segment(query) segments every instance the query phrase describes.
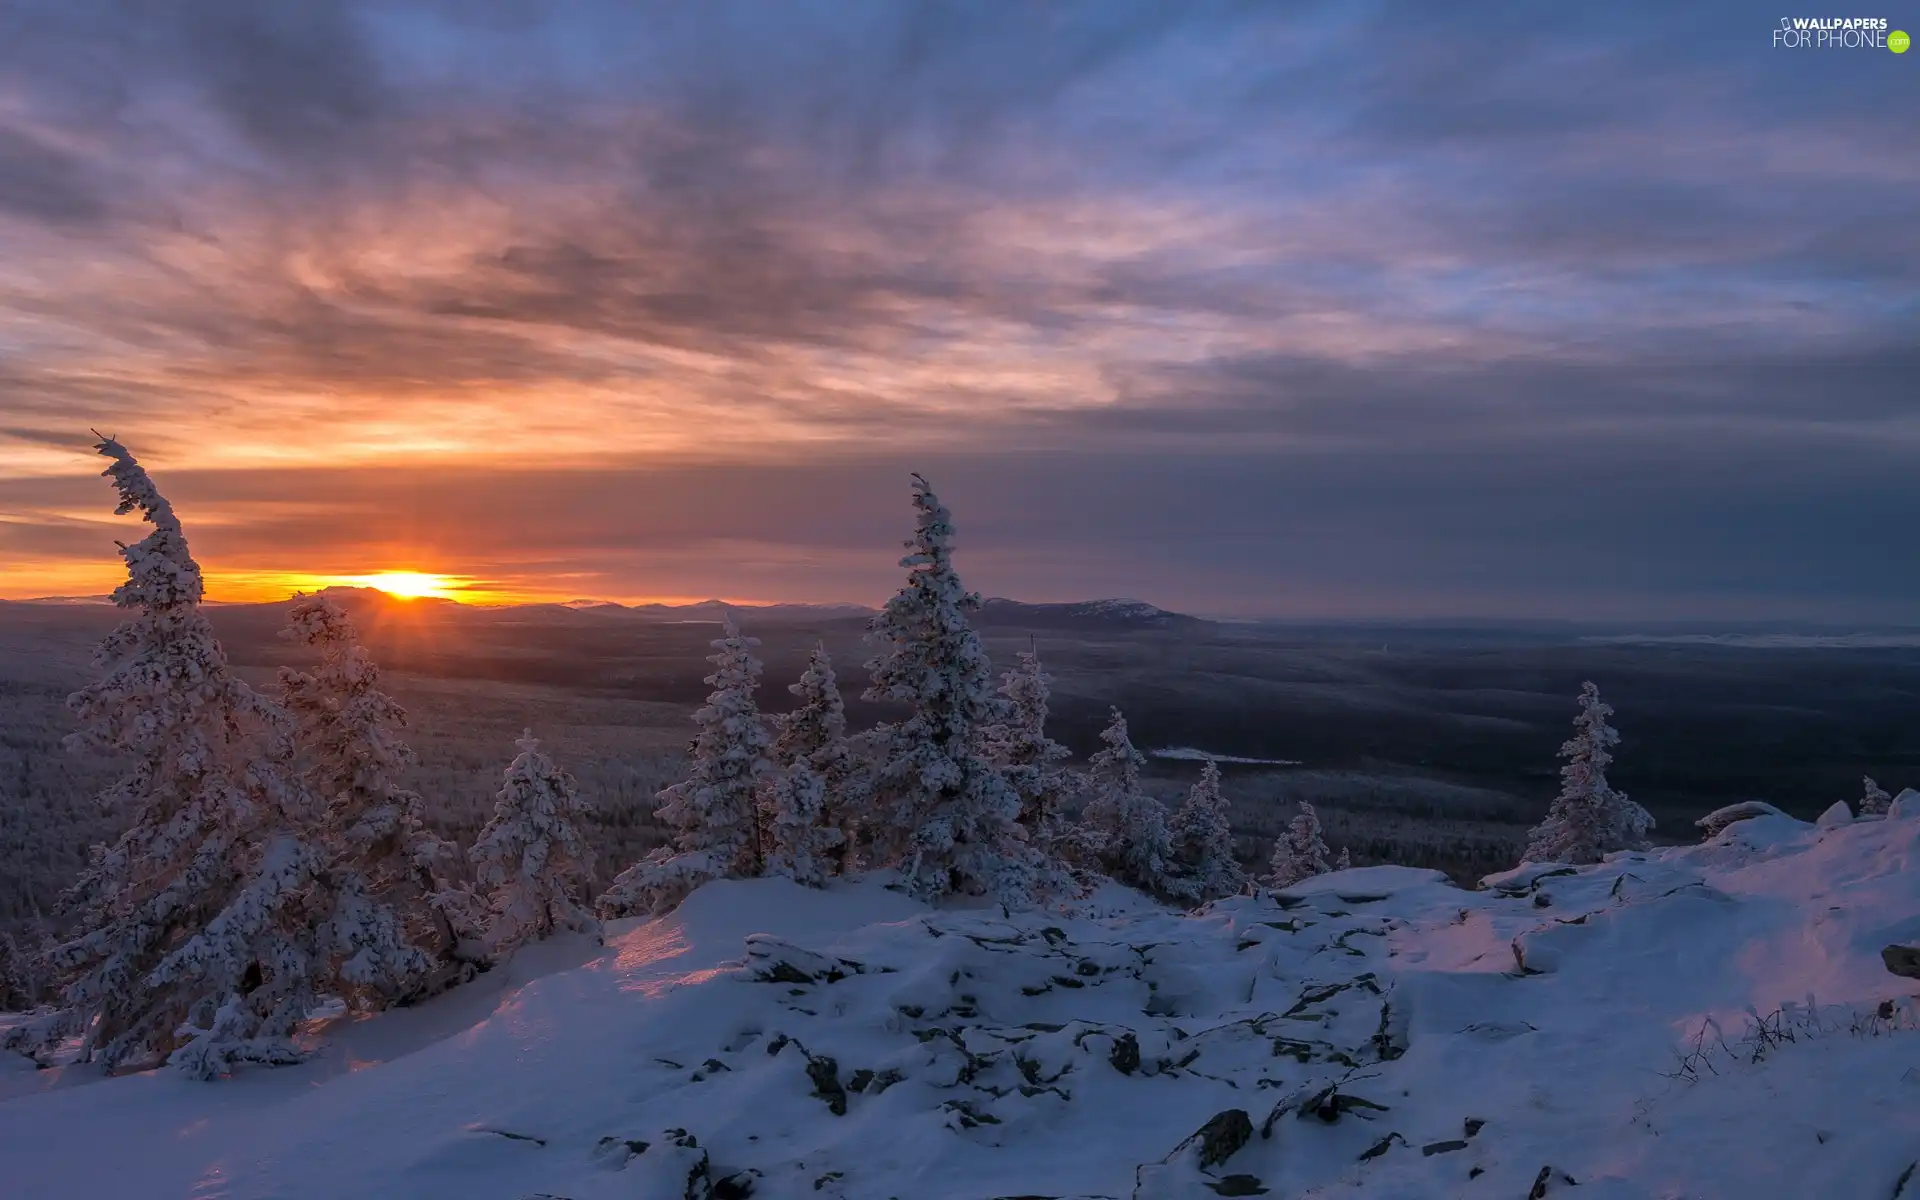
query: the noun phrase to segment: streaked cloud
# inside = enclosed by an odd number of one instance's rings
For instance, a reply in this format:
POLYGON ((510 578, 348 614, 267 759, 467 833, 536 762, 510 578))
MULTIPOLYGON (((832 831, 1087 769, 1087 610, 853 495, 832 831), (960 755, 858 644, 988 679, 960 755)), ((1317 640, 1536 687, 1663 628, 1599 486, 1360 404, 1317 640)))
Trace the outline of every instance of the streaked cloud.
POLYGON ((522 594, 872 599, 891 571, 899 478, 912 466, 1003 462, 1037 498, 1007 525, 982 492, 976 553, 995 590, 1035 596, 1127 591, 1214 611, 1556 611, 1581 602, 1582 546, 1514 526, 1511 509, 1584 519, 1555 502, 1569 478, 1528 463, 1604 463, 1643 490, 1621 502, 1662 527, 1728 520, 1712 555, 1651 530, 1586 532, 1609 547, 1606 608, 1880 612, 1893 571, 1848 585, 1816 569, 1851 538, 1868 564, 1875 504, 1912 505, 1920 424, 1912 383, 1920 336, 1920 164, 1898 152, 1914 115, 1909 61, 1771 51, 1767 19, 1739 6, 1632 6, 1576 11, 1505 6, 1162 4, 585 5, 34 0, 14 6, 0 55, 0 595, 71 591, 113 573, 87 427, 114 433, 195 497, 196 549, 229 591, 268 586, 277 575, 432 571, 522 594), (1159 509, 1139 511, 1111 571, 1076 541, 1105 526, 1053 510, 1121 472, 1148 472, 1159 509), (1770 507, 1783 446, 1812 511, 1860 518, 1850 532, 1770 507), (1243 520, 1242 502, 1291 506, 1229 545, 1197 532, 1243 520), (1295 480, 1284 494, 1225 495, 1219 479, 1295 480), (1341 489, 1354 470, 1398 504, 1359 503, 1341 489))

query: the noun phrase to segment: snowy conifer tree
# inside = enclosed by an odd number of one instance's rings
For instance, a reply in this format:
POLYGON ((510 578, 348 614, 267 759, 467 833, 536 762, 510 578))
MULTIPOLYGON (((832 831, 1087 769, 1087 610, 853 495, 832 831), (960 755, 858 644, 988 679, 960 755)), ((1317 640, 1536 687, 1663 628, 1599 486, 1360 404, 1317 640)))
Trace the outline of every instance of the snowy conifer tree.
POLYGON ((1289 827, 1276 841, 1270 860, 1268 882, 1273 887, 1284 888, 1330 870, 1329 851, 1316 810, 1310 803, 1302 801, 1289 827))
POLYGON ((1091 795, 1081 814, 1081 832, 1084 845, 1111 878, 1156 895, 1173 895, 1179 890, 1172 874, 1173 851, 1164 806, 1143 791, 1139 777, 1146 760, 1132 744, 1124 715, 1116 707, 1101 738, 1106 747, 1088 759, 1088 785, 1091 795))
POLYGON ((198 995, 178 1031, 189 1039, 168 1060, 193 1078, 214 1080, 242 1061, 285 1066, 306 1057, 293 1041, 295 1028, 316 1005, 327 977, 327 946, 313 901, 329 892, 321 878, 323 859, 308 841, 290 832, 273 836, 246 886, 196 934, 165 957, 148 977, 159 988, 186 987, 198 995))
POLYGON ((1172 820, 1169 830, 1174 862, 1172 891, 1184 899, 1205 901, 1241 893, 1247 880, 1234 855, 1231 830, 1217 762, 1209 757, 1203 764, 1201 776, 1172 820))
POLYGON ((661 792, 657 817, 677 831, 673 845, 662 847, 621 873, 597 903, 603 919, 662 912, 708 879, 759 876, 766 863, 761 799, 771 745, 755 699, 762 664, 751 653, 758 640, 743 637, 729 614, 723 638, 712 642, 714 673, 704 679, 714 689, 694 718, 699 731, 693 744, 690 778, 661 792))
POLYGON ((784 876, 809 886, 821 886, 832 875, 843 850, 846 834, 826 821, 827 793, 823 779, 803 760, 775 777, 769 790, 768 843, 765 870, 766 874, 784 876))
POLYGON ((1045 865, 1019 826, 1020 796, 981 751, 982 729, 999 717, 985 651, 966 617, 980 599, 965 590, 951 560, 954 531, 949 513, 923 477, 912 476, 916 529, 899 564, 908 570, 907 582, 871 622, 867 639, 879 652, 867 665, 871 673, 865 699, 907 706, 906 719, 876 729, 875 805, 881 822, 882 849, 897 848, 907 889, 923 897, 992 893, 1008 904, 1022 904, 1045 885, 1045 865))
POLYGON ((1059 859, 1064 853, 1063 841, 1071 834, 1071 821, 1064 810, 1073 790, 1073 781, 1060 765, 1071 755, 1066 747, 1048 737, 1045 731, 1049 708, 1051 679, 1039 662, 1037 651, 1019 652, 1016 666, 1003 675, 999 691, 1006 711, 1004 719, 983 731, 983 750, 1018 792, 1021 804, 1019 820, 1033 846, 1050 859, 1059 859))
POLYGON ((120 497, 119 513, 138 510, 154 528, 144 539, 120 550, 130 572, 113 599, 129 615, 96 652, 106 677, 68 699, 83 728, 68 745, 130 759, 132 769, 102 795, 102 804, 125 815, 127 829, 112 847, 95 847, 91 863, 66 898, 70 936, 48 954, 60 991, 53 1011, 10 1032, 6 1044, 42 1057, 68 1036, 80 1036, 82 1060, 98 1058, 111 1070, 152 1066, 189 1042, 225 1041, 219 1054, 279 1061, 284 1047, 272 1046, 312 972, 291 926, 264 932, 229 916, 303 870, 304 846, 273 833, 292 824, 295 801, 282 770, 290 745, 285 714, 233 675, 200 607, 203 581, 175 512, 131 454, 111 437, 97 446, 120 497), (213 1031, 215 1012, 229 1014, 213 1031))
POLYGON ((0 930, 0 1011, 24 1011, 34 1006, 38 999, 38 989, 35 978, 36 972, 28 952, 9 931, 0 930))
POLYGON ((320 659, 311 673, 282 668, 280 675, 285 706, 294 719, 305 764, 301 779, 322 803, 319 840, 328 859, 324 876, 335 902, 327 923, 336 978, 332 986, 354 1008, 378 1008, 397 999, 436 992, 472 974, 482 953, 476 898, 455 877, 459 849, 425 828, 420 795, 398 786, 393 777, 413 761, 412 751, 400 738, 406 712, 378 687, 378 669, 359 642, 349 616, 327 596, 296 596, 283 637, 318 650, 320 659))
MULTIPOLYGON (((818 784, 821 795, 818 823, 839 837, 814 841, 826 854, 826 867, 835 875, 854 867, 862 814, 867 805, 865 781, 847 736, 844 704, 825 644, 817 644, 799 681, 786 689, 800 701, 794 711, 775 719, 778 731, 770 753, 775 766, 790 775, 803 766, 818 784)), ((797 783, 793 799, 800 797, 813 785, 797 783)), ((776 813, 784 802, 777 795, 773 802, 776 813)))
POLYGON ((501 958, 527 941, 542 939, 560 930, 586 931, 594 928, 593 918, 576 899, 591 885, 593 855, 575 825, 585 811, 572 778, 539 749, 539 742, 528 729, 516 743, 519 753, 506 770, 494 813, 468 852, 490 916, 486 937, 492 954, 501 958))
POLYGON ((1876 814, 1886 815, 1890 806, 1890 796, 1872 777, 1863 777, 1863 798, 1858 806, 1861 815, 1876 814))
POLYGON ((1352 868, 1350 852, 1347 847, 1343 847, 1333 867, 1334 871, 1344 871, 1352 868))
POLYGON ((1563 785, 1546 818, 1530 832, 1524 857, 1527 862, 1580 864, 1595 862, 1611 851, 1644 847, 1654 821, 1644 808, 1610 787, 1604 771, 1614 761, 1610 750, 1620 739, 1606 721, 1614 710, 1600 699, 1596 684, 1583 683, 1574 736, 1562 745, 1559 754, 1568 760, 1561 770, 1563 785))

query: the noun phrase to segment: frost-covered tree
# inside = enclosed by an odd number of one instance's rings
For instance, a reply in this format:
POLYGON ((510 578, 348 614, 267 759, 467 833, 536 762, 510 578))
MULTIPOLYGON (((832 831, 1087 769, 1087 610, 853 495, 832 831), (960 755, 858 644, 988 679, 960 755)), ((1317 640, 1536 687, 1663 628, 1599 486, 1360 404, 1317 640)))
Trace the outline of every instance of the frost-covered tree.
POLYGON ((319 839, 327 859, 325 877, 337 900, 328 921, 338 991, 351 1006, 367 1009, 440 991, 484 966, 482 906, 460 877, 462 858, 458 848, 426 827, 421 796, 394 781, 415 759, 402 737, 407 714, 379 685, 379 670, 363 647, 346 612, 327 595, 296 596, 282 637, 318 652, 312 671, 280 670, 283 704, 294 720, 303 763, 301 780, 320 802, 319 839))
POLYGON ((1174 860, 1174 892, 1183 898, 1205 901, 1241 893, 1247 880, 1234 854, 1232 835, 1217 762, 1210 757, 1203 763, 1201 776, 1174 817, 1169 830, 1174 860))
POLYGON ((33 1007, 38 1001, 37 971, 30 953, 10 931, 0 930, 0 1011, 24 1011, 33 1007))
POLYGON ((660 912, 676 904, 701 883, 712 879, 752 877, 761 874, 765 864, 763 786, 769 767, 770 741, 755 699, 762 666, 751 650, 759 641, 742 636, 729 614, 724 637, 711 643, 716 652, 708 658, 716 670, 704 680, 714 689, 694 717, 698 729, 688 779, 659 793, 658 818, 676 831, 673 845, 659 848, 620 874, 597 902, 602 919, 660 912))
POLYGON ((1609 852, 1644 847, 1654 819, 1644 808, 1610 787, 1604 773, 1613 760, 1611 748, 1619 742, 1619 734, 1606 722, 1614 710, 1601 700, 1596 684, 1585 682, 1579 699, 1580 711, 1574 720, 1575 735, 1563 744, 1558 754, 1568 760, 1561 770, 1562 788, 1545 819, 1530 832, 1524 858, 1530 862, 1580 864, 1598 861, 1609 852))
POLYGON ((1046 735, 1051 680, 1034 649, 1018 653, 1016 666, 1004 673, 999 690, 1004 710, 1004 718, 983 730, 982 745, 988 757, 1002 772, 1021 798, 1019 820, 1031 844, 1050 859, 1062 858, 1073 825, 1065 809, 1074 792, 1074 779, 1061 767, 1071 751, 1046 735))
POLYGON ((303 860, 276 831, 293 825, 295 799, 283 772, 290 746, 286 714, 234 676, 200 606, 203 583, 178 517, 135 458, 112 437, 97 445, 120 497, 119 514, 139 510, 153 531, 121 551, 129 576, 112 597, 128 618, 102 643, 95 658, 105 678, 68 699, 82 726, 69 747, 129 759, 131 769, 102 795, 103 806, 124 816, 126 830, 112 846, 95 847, 90 864, 65 899, 69 936, 48 953, 59 991, 53 1011, 10 1032, 6 1044, 43 1057, 64 1039, 78 1036, 82 1060, 100 1059, 109 1070, 152 1066, 188 1044, 220 1039, 233 1057, 279 1058, 278 1048, 266 1048, 285 1024, 269 1020, 296 1007, 312 968, 289 926, 261 932, 232 916, 286 879, 287 859, 303 860), (229 1014, 214 1029, 215 1012, 229 1014))
POLYGON ((1131 742, 1126 719, 1117 707, 1100 738, 1106 747, 1088 759, 1089 798, 1081 813, 1080 836, 1084 848, 1113 879, 1157 895, 1171 895, 1178 891, 1172 875, 1173 852, 1165 807, 1144 791, 1139 778, 1146 761, 1131 742))
POLYGON ((846 834, 826 821, 827 793, 823 779, 804 761, 798 762, 775 777, 770 785, 767 817, 768 837, 765 873, 785 877, 809 886, 821 886, 834 871, 843 851, 846 834))
POLYGON ((952 562, 953 527, 949 513, 923 477, 912 476, 916 529, 899 564, 908 570, 906 583, 871 622, 867 640, 878 652, 869 662, 868 700, 906 706, 908 716, 875 730, 874 804, 883 833, 882 849, 895 849, 908 890, 923 897, 992 893, 1008 904, 1022 904, 1045 885, 1045 865, 1019 825, 1020 796, 981 750, 980 733, 1001 715, 992 690, 988 657, 966 614, 980 606, 978 596, 966 591, 952 562))
POLYGON ((1875 814, 1886 815, 1890 806, 1890 796, 1872 777, 1863 777, 1863 797, 1859 806, 1859 811, 1862 815, 1875 814))
POLYGON ((1269 864, 1268 882, 1273 887, 1284 888, 1316 875, 1323 874, 1332 869, 1329 863, 1329 849, 1324 839, 1323 828, 1313 805, 1302 800, 1297 814, 1275 843, 1269 864))
MULTIPOLYGON (((818 785, 820 797, 817 821, 822 828, 838 834, 837 838, 814 837, 810 843, 825 851, 825 866, 836 875, 857 866, 855 859, 867 798, 866 780, 847 735, 844 703, 827 649, 822 642, 814 648, 801 678, 786 689, 799 700, 797 708, 776 719, 777 733, 770 754, 774 767, 790 776, 804 769, 818 785)), ((814 784, 797 781, 784 801, 776 793, 771 804, 776 815, 784 807, 790 814, 808 806, 805 797, 814 784)))
POLYGON ((327 936, 322 922, 331 892, 322 877, 324 860, 308 841, 290 832, 273 836, 246 886, 205 927, 162 960, 148 978, 158 988, 185 986, 198 994, 178 1032, 188 1038, 169 1060, 193 1078, 212 1079, 228 1074, 236 1063, 292 1064, 306 1057, 293 1041, 295 1028, 315 1006, 329 977, 327 936))
POLYGON ((1344 871, 1352 868, 1351 856, 1348 848, 1343 846, 1333 867, 1334 871, 1344 871))
POLYGON ((591 885, 593 855, 576 826, 586 811, 571 777, 542 752, 530 729, 515 743, 519 753, 508 767, 493 815, 468 852, 488 910, 487 942, 492 956, 502 958, 521 945, 563 930, 584 931, 594 929, 594 919, 577 900, 591 885))

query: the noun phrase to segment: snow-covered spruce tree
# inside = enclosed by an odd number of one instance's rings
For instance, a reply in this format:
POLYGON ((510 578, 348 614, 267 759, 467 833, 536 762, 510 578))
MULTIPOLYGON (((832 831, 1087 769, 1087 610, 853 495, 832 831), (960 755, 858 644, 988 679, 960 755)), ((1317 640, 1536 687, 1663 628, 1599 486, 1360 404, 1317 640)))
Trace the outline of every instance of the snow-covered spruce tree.
POLYGON ((1531 830, 1523 859, 1530 862, 1580 864, 1596 862, 1612 851, 1645 847, 1654 820, 1644 808, 1610 787, 1604 773, 1613 760, 1610 750, 1620 739, 1606 721, 1614 710, 1601 700, 1596 684, 1585 682, 1582 687, 1574 736, 1563 744, 1558 754, 1569 761, 1561 768, 1562 788, 1543 821, 1531 830))
MULTIPOLYGON (((866 781, 847 735, 844 705, 829 653, 822 642, 814 648, 801 678, 786 689, 800 701, 793 711, 774 720, 778 731, 770 755, 775 767, 791 776, 802 768, 818 782, 821 798, 817 823, 839 837, 813 840, 816 848, 825 850, 828 872, 839 875, 859 865, 856 856, 864 810, 868 803, 866 781)), ((797 783, 793 799, 799 799, 811 785, 797 783)), ((772 806, 777 813, 784 802, 776 794, 772 806)))
POLYGON ((468 852, 489 913, 486 938, 489 954, 498 960, 529 941, 542 939, 562 930, 585 931, 595 928, 594 920, 577 899, 591 885, 593 856, 575 824, 586 813, 573 779, 540 750, 530 728, 515 742, 519 753, 507 768, 494 813, 468 852))
POLYGON ((909 715, 875 730, 874 805, 881 832, 880 848, 898 856, 907 890, 929 900, 947 894, 992 894, 1008 905, 1024 904, 1047 885, 1045 864, 1019 825, 1020 796, 981 751, 980 732, 1001 715, 991 688, 990 664, 966 614, 979 606, 979 597, 965 590, 951 560, 954 528, 949 513, 923 477, 912 476, 916 529, 899 564, 909 571, 904 585, 872 621, 867 637, 878 653, 870 660, 866 700, 905 705, 909 715))
POLYGON ((845 846, 846 834, 826 821, 827 793, 823 779, 803 760, 774 776, 768 790, 766 874, 786 877, 807 886, 822 886, 834 872, 845 846))
POLYGON ((1891 796, 1870 777, 1863 777, 1863 797, 1858 808, 1861 815, 1876 814, 1884 815, 1889 811, 1891 796))
POLYGON ((1246 877, 1234 855, 1232 836, 1217 762, 1209 757, 1203 764, 1201 776, 1172 820, 1169 831, 1173 854, 1172 891, 1183 899, 1207 901, 1240 893, 1246 885, 1246 877))
POLYGON ((999 690, 1005 710, 1005 718, 983 730, 982 747, 1019 795, 1021 805, 1019 819, 1031 844, 1050 860, 1062 859, 1073 826, 1065 808, 1074 791, 1074 779, 1061 767, 1071 751, 1046 735, 1051 680, 1041 664, 1036 649, 1018 653, 1016 667, 1004 673, 999 690))
POLYGON ((1352 869, 1350 850, 1343 846, 1333 867, 1334 871, 1343 871, 1352 869))
POLYGON ((714 689, 694 716, 698 729, 688 779, 662 791, 656 816, 677 832, 672 845, 659 848, 620 874, 596 904, 603 919, 658 913, 672 907, 701 884, 711 879, 752 877, 761 874, 765 864, 763 787, 769 764, 770 741, 755 700, 762 664, 751 653, 758 640, 743 637, 729 614, 724 637, 711 643, 716 652, 708 658, 716 670, 704 680, 714 689))
POLYGON ((1110 723, 1100 736, 1105 748, 1088 758, 1088 785, 1090 795, 1081 815, 1080 831, 1082 844, 1106 873, 1118 881, 1155 895, 1170 896, 1179 892, 1173 876, 1173 853, 1164 806, 1143 791, 1139 777, 1146 760, 1131 743, 1126 720, 1118 708, 1113 709, 1110 723))
POLYGON ((37 1004, 38 992, 35 977, 37 972, 29 952, 11 932, 0 929, 0 1011, 25 1011, 37 1004))
POLYGON ((1284 888, 1316 875, 1330 872, 1329 849, 1325 841, 1322 826, 1314 806, 1302 800, 1298 813, 1276 841, 1269 864, 1268 884, 1277 888, 1284 888))
POLYGON ((327 939, 321 924, 329 907, 321 855, 303 837, 285 831, 271 837, 245 887, 197 933, 162 960, 148 978, 153 986, 190 988, 201 994, 178 1031, 189 1038, 168 1060, 191 1077, 205 1080, 220 1077, 242 1062, 284 1065, 302 1061, 306 1054, 293 1043, 294 1029, 316 1005, 327 976, 327 939))
POLYGON ((292 826, 294 801, 283 771, 291 746, 286 715, 232 674, 200 606, 203 584, 178 516, 131 454, 111 437, 97 445, 120 497, 119 514, 138 510, 154 528, 144 539, 120 550, 130 573, 112 599, 130 615, 102 644, 95 657, 106 677, 68 699, 83 728, 68 746, 130 759, 131 770, 102 794, 102 805, 125 816, 127 829, 111 847, 100 846, 65 900, 70 936, 48 952, 58 996, 52 1011, 10 1032, 6 1043, 43 1059, 65 1038, 79 1036, 82 1060, 100 1059, 109 1071, 156 1065, 190 1042, 202 1045, 195 1063, 255 1058, 281 1062, 291 1051, 279 1038, 303 1015, 311 971, 298 920, 287 917, 279 884, 299 877, 311 855, 295 838, 275 834, 292 826), (210 1061, 204 1050, 213 1039, 224 1044, 210 1061), (268 906, 258 923, 241 918, 268 906))
POLYGON ((283 703, 294 720, 303 764, 301 780, 321 804, 318 841, 326 856, 325 879, 336 901, 327 921, 335 989, 352 1008, 371 1009, 433 993, 469 977, 485 963, 476 898, 458 877, 461 856, 456 846, 426 828, 420 795, 400 787, 393 778, 414 760, 401 735, 406 712, 378 687, 379 671, 359 641, 348 615, 329 596, 296 596, 281 636, 319 652, 312 672, 280 669, 283 703))

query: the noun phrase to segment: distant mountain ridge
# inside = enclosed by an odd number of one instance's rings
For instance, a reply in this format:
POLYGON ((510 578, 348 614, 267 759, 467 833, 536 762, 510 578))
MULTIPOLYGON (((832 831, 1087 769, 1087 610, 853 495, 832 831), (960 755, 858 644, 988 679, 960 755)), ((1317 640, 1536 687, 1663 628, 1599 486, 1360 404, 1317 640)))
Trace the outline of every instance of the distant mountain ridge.
MULTIPOLYGON (((543 612, 561 618, 718 622, 730 611, 744 622, 862 619, 875 615, 877 608, 853 603, 821 603, 731 604, 714 598, 680 605, 655 602, 631 604, 588 598, 565 601, 499 605, 463 604, 441 597, 399 598, 369 587, 338 586, 323 590, 350 607, 370 605, 418 610, 482 613, 543 612)), ((1205 619, 1163 609, 1146 602, 1128 598, 1109 598, 1085 601, 1032 603, 1001 597, 986 598, 974 619, 984 628, 1119 630, 1197 629, 1213 623, 1205 619)), ((49 597, 22 603, 95 605, 110 602, 107 597, 49 597)), ((225 607, 273 607, 285 601, 221 605, 225 607)))
POLYGON ((1196 629, 1212 624, 1204 619, 1163 609, 1145 602, 1128 598, 1114 598, 1076 602, 1030 603, 996 597, 984 601, 976 622, 984 626, 1014 626, 1027 628, 1110 629, 1196 629))

